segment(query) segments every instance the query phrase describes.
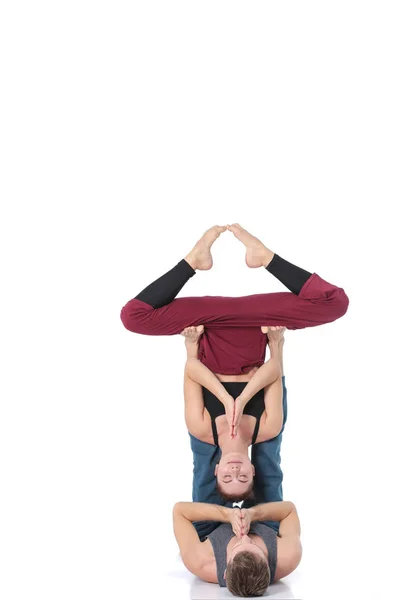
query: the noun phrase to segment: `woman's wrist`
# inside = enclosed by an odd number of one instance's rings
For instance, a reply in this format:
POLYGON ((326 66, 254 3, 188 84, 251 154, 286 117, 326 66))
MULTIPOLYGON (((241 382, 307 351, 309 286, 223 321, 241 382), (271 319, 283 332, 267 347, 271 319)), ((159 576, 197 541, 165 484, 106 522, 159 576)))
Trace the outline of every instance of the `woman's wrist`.
POLYGON ((239 396, 237 397, 235 401, 237 405, 238 405, 240 409, 244 409, 244 408, 248 402, 249 402, 250 398, 245 396, 243 391, 243 393, 239 396))
POLYGON ((190 358, 198 358, 198 352, 199 346, 198 342, 185 342, 185 344, 187 355, 187 360, 190 358))
POLYGON ((232 402, 234 403, 234 400, 232 396, 226 392, 225 393, 218 396, 218 398, 222 404, 226 407, 232 402))

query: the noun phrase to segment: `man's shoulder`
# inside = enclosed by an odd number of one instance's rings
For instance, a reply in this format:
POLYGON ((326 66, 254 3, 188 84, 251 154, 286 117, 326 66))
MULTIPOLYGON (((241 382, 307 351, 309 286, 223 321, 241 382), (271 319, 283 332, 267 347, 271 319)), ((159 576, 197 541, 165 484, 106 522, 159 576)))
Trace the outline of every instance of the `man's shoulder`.
POLYGON ((218 583, 217 570, 215 557, 211 558, 207 558, 207 561, 204 561, 201 567, 199 577, 205 581, 211 583, 218 583))
POLYGON ((215 557, 210 554, 205 544, 206 543, 201 543, 198 549, 193 553, 189 553, 182 558, 184 564, 189 571, 203 580, 212 583, 218 583, 216 564, 215 557))
POLYGON ((277 538, 277 563, 275 576, 275 580, 277 580, 287 576, 295 570, 299 564, 302 556, 302 547, 300 539, 298 535, 294 536, 285 536, 277 538))

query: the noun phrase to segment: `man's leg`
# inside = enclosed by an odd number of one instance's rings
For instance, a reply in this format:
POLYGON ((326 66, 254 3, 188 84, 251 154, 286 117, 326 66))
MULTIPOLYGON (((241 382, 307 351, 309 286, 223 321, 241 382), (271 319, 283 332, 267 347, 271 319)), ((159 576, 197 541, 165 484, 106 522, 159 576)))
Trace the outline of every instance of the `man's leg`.
MULTIPOLYGON (((215 468, 221 457, 221 452, 219 447, 200 441, 189 433, 190 439, 190 443, 193 454, 193 479, 192 498, 193 502, 203 502, 227 506, 232 506, 232 504, 225 501, 219 494, 216 487, 215 468)), ((210 521, 193 522, 201 541, 209 535, 220 523, 210 521)))
MULTIPOLYGON (((256 504, 279 501, 283 501, 283 491, 282 487, 283 475, 281 468, 281 459, 280 452, 283 432, 287 418, 287 391, 285 383, 285 378, 283 375, 283 425, 280 434, 275 438, 252 446, 251 459, 255 469, 255 483, 254 487, 255 501, 250 503, 244 503, 245 507, 256 504)), ((268 521, 266 524, 272 527, 278 532, 279 526, 277 522, 268 521)))
MULTIPOLYGON (((283 424, 280 434, 275 438, 252 446, 251 460, 255 467, 254 501, 245 501, 243 506, 247 507, 266 502, 281 501, 283 497, 282 483, 283 477, 280 452, 282 439, 282 435, 287 418, 287 390, 285 384, 285 378, 283 375, 283 424)), ((193 454, 193 481, 192 498, 194 502, 206 502, 230 507, 234 504, 226 502, 219 494, 216 487, 215 466, 220 461, 221 453, 220 448, 201 441, 189 434, 191 447, 193 454)), ((207 521, 193 523, 201 540, 206 537, 217 527, 218 523, 207 521)), ((267 520, 266 524, 278 532, 279 523, 267 520)))

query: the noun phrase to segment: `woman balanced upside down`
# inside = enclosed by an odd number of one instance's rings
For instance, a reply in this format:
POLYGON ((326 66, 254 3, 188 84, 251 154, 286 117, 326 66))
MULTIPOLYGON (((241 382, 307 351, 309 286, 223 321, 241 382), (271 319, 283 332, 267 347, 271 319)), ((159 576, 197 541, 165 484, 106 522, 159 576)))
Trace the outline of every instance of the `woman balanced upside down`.
POLYGON ((225 585, 237 596, 263 595, 269 583, 287 575, 296 568, 301 556, 299 520, 293 503, 278 501, 282 499, 280 456, 281 433, 286 417, 286 391, 282 368, 283 336, 285 327, 292 329, 314 326, 334 321, 346 312, 349 300, 343 290, 286 261, 266 248, 259 240, 237 225, 210 228, 182 261, 123 307, 121 317, 126 328, 137 333, 152 335, 171 335, 184 332, 188 357, 185 370, 185 414, 194 457, 193 499, 201 502, 177 503, 174 508, 174 530, 185 566, 204 580, 225 585), (289 293, 263 294, 238 298, 211 297, 174 299, 196 270, 207 270, 212 267, 211 245, 228 228, 246 247, 246 263, 251 268, 265 267, 289 289, 289 293), (255 470, 248 458, 248 448, 251 443, 253 463, 257 464, 255 496, 262 503, 243 510, 208 503, 244 499, 251 495, 255 470), (266 342, 270 348, 270 359, 264 364, 266 342), (216 494, 213 463, 219 490, 223 497, 216 494))

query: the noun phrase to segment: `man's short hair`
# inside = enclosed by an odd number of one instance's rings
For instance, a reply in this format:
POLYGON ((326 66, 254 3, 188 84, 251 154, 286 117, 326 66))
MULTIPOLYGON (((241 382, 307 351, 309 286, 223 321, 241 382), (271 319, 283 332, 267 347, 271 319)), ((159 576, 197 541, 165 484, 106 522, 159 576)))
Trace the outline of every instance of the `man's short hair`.
POLYGON ((248 551, 241 551, 228 564, 226 568, 225 579, 227 587, 232 594, 236 596, 245 597, 262 596, 268 588, 270 581, 270 569, 267 561, 259 556, 248 551))

